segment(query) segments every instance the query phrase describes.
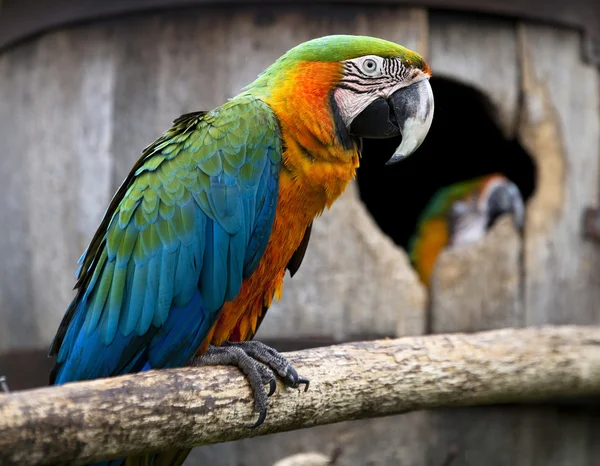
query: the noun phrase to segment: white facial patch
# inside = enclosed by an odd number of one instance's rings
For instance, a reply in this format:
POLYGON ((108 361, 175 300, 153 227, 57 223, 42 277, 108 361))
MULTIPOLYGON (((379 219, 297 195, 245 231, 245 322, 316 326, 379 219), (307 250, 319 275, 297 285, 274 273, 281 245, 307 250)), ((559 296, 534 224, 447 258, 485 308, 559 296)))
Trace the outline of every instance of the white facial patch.
POLYGON ((486 233, 486 226, 487 218, 484 212, 480 211, 477 203, 475 199, 471 198, 466 201, 456 201, 452 206, 450 215, 451 231, 450 246, 458 246, 471 244, 483 238, 486 233))
POLYGON ((481 216, 476 216, 474 215, 469 217, 468 221, 462 222, 462 224, 455 229, 451 244, 453 246, 462 246, 474 243, 482 239, 486 233, 486 219, 481 216))
POLYGON ((366 55, 355 59, 343 61, 345 75, 334 93, 334 98, 344 122, 348 128, 356 117, 375 100, 380 97, 387 98, 397 90, 413 83, 414 79, 408 80, 408 71, 399 59, 385 59, 376 55, 366 55))

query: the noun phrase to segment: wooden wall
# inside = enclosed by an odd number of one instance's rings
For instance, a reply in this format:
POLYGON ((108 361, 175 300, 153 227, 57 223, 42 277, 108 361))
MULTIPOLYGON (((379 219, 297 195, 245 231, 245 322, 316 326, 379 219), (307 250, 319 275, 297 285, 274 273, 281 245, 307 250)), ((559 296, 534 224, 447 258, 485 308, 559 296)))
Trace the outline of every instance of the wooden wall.
MULTIPOLYGON (((431 292, 431 328, 433 332, 470 332, 502 327, 537 326, 547 324, 600 324, 600 248, 582 239, 582 216, 585 207, 598 203, 598 166, 600 151, 599 71, 582 63, 580 37, 576 32, 526 24, 513 24, 496 20, 463 21, 437 14, 430 19, 431 67, 435 71, 457 77, 463 75, 489 93, 498 110, 499 122, 508 136, 517 136, 537 164, 536 191, 528 203, 524 236, 519 238, 508 218, 498 224, 483 242, 472 247, 445 251, 438 260, 431 292)), ((451 465, 525 465, 580 466, 596 464, 600 455, 600 416, 598 412, 552 408, 532 408, 510 409, 496 408, 427 412, 428 421, 439 445, 455 444, 462 453, 451 465)))
MULTIPOLYGON (((295 278, 286 280, 283 299, 274 305, 259 332, 259 338, 328 337, 341 341, 363 335, 412 335, 426 332, 476 331, 490 328, 558 323, 598 324, 600 320, 600 249, 581 239, 582 208, 598 203, 600 139, 599 71, 582 62, 579 34, 549 27, 400 8, 348 7, 332 9, 311 6, 264 11, 207 9, 118 19, 47 34, 0 55, 0 139, 4 150, 0 162, 0 351, 46 347, 71 297, 76 261, 96 228, 110 198, 143 148, 165 130, 173 118, 187 111, 212 108, 234 94, 290 47, 310 38, 331 33, 369 34, 396 41, 423 54, 436 75, 454 78, 485 91, 497 108, 497 121, 507 138, 519 137, 538 165, 536 192, 528 204, 526 231, 521 238, 505 218, 476 246, 444 252, 438 263, 431 290, 422 288, 403 253, 378 229, 351 186, 330 212, 317 221, 306 260, 295 278)), ((185 464, 266 466, 294 452, 342 450, 336 465, 442 465, 451 450, 459 449, 452 466, 482 465, 591 466, 600 456, 600 415, 589 412, 537 407, 493 407, 412 413, 388 418, 345 423, 196 449, 185 464)))

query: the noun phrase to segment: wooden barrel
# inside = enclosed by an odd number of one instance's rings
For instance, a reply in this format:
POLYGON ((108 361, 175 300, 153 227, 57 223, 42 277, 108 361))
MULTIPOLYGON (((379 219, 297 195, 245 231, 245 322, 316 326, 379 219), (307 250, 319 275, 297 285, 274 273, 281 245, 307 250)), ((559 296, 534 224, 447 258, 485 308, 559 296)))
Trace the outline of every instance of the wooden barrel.
MULTIPOLYGON (((272 307, 259 332, 260 339, 300 338, 333 342, 351 339, 556 323, 599 324, 600 320, 600 248, 582 237, 582 210, 598 202, 600 146, 599 70, 582 59, 582 40, 576 31, 514 21, 430 12, 420 8, 354 5, 310 6, 222 8, 203 7, 113 18, 55 30, 6 48, 0 54, 0 176, 0 352, 46 349, 71 298, 76 262, 97 227, 111 197, 142 150, 184 112, 213 108, 231 97, 286 50, 313 37, 336 33, 373 35, 398 42, 425 55, 436 77, 457 80, 486 94, 496 111, 491 117, 506 140, 519 140, 538 168, 534 192, 528 202, 526 231, 520 237, 507 221, 500 222, 482 243, 464 250, 450 250, 442 254, 429 291, 420 284, 402 249, 396 246, 362 202, 358 191, 379 195, 385 187, 352 184, 335 206, 316 222, 309 250, 299 273, 285 284, 283 299, 272 307)), ((452 465, 592 465, 598 456, 598 414, 547 408, 505 407, 426 412, 341 424, 197 449, 186 464, 231 464, 266 465, 297 451, 342 451, 337 465, 441 465, 454 446, 461 452, 452 465)), ((460 157, 460 148, 447 141, 444 157, 460 157)))

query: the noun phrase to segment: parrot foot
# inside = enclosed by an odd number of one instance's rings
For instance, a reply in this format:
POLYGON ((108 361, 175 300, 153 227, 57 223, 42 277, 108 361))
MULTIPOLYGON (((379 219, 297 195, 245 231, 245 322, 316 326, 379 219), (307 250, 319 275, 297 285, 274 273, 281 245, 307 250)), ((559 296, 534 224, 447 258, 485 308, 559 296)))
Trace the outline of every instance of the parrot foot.
POLYGON ((282 378, 286 386, 297 389, 301 384, 305 384, 305 392, 309 386, 309 380, 298 376, 297 372, 283 356, 272 348, 258 341, 247 341, 245 342, 226 342, 221 346, 209 346, 208 350, 200 357, 192 359, 191 363, 195 366, 236 365, 245 375, 254 394, 255 410, 259 415, 257 422, 249 427, 254 429, 260 426, 266 418, 268 405, 268 397, 272 396, 276 389, 276 373, 282 378), (263 386, 269 383, 269 393, 265 392, 263 386))
POLYGON ((6 376, 0 376, 0 393, 9 393, 9 390, 8 385, 6 381, 6 376))

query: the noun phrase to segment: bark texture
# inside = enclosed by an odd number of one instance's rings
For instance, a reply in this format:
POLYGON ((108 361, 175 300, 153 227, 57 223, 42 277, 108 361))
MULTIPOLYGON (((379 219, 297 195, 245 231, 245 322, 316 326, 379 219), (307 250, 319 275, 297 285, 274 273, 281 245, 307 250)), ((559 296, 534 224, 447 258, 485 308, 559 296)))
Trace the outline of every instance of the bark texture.
POLYGON ((254 432, 246 427, 255 420, 249 387, 237 370, 231 367, 166 370, 18 392, 0 397, 0 465, 23 465, 64 463, 79 464, 149 451, 208 444, 348 420, 396 414, 418 409, 548 400, 558 397, 600 395, 600 327, 555 327, 499 330, 472 334, 448 334, 353 343, 286 354, 301 374, 311 380, 309 392, 280 388, 272 400, 266 423, 254 432))

